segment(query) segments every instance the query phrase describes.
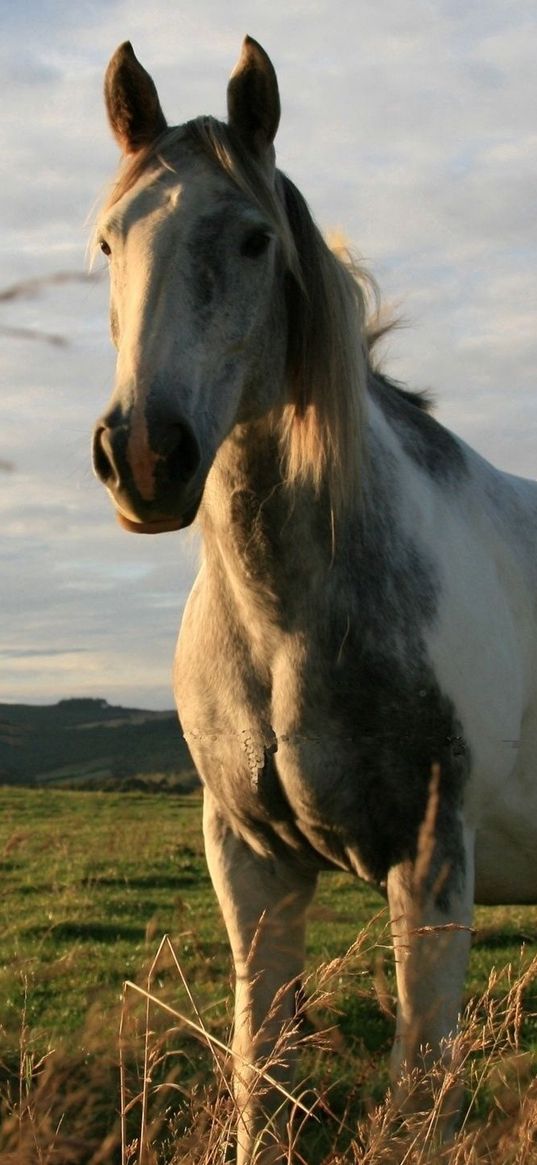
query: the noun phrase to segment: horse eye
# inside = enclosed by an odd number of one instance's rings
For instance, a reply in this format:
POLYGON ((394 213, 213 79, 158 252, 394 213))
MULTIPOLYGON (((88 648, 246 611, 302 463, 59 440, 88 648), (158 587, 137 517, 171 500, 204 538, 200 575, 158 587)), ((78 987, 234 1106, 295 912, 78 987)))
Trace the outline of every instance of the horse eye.
POLYGON ((257 228, 248 233, 243 240, 240 250, 241 255, 251 258, 255 258, 261 255, 267 249, 271 237, 265 229, 257 228))
POLYGON ((107 257, 111 255, 111 249, 109 245, 105 240, 101 240, 99 245, 102 252, 107 257))

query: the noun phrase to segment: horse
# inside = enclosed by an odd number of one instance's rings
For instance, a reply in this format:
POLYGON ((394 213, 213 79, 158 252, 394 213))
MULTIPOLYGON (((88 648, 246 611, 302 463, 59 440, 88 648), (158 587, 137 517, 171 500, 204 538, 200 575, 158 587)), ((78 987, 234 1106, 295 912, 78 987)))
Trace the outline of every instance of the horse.
POLYGON ((384 376, 371 354, 379 322, 367 317, 367 275, 326 244, 299 190, 275 164, 274 141, 281 116, 274 66, 259 43, 247 36, 227 89, 228 122, 204 116, 170 128, 153 82, 126 41, 110 60, 104 85, 108 118, 124 158, 118 177, 99 218, 95 238, 110 265, 112 337, 117 349, 117 372, 111 402, 93 432, 93 464, 126 531, 149 534, 180 530, 200 520, 203 560, 184 612, 177 650, 174 685, 180 720, 203 786, 203 827, 208 867, 229 935, 236 977, 233 1049, 239 1165, 284 1159, 281 1093, 292 1085, 292 1056, 278 1058, 260 1091, 257 1084, 281 1030, 294 1014, 295 989, 303 970, 306 917, 320 869, 347 870, 379 888, 387 898, 393 934, 398 1001, 392 1068, 394 1080, 425 1063, 447 1062, 446 1039, 457 1030, 475 904, 537 902, 537 483, 498 471, 435 420, 427 400, 384 376))

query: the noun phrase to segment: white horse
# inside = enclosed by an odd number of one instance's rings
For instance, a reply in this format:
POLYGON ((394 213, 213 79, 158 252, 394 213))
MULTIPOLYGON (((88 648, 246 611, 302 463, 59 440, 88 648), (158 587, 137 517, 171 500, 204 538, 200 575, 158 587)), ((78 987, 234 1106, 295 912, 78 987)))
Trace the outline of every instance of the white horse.
MULTIPOLYGON (((98 225, 98 242, 110 262, 112 335, 118 351, 116 383, 109 409, 95 428, 94 464, 126 529, 147 534, 184 528, 198 515, 204 539, 204 560, 185 612, 178 646, 175 686, 181 721, 204 787, 204 831, 208 865, 228 930, 236 971, 235 1088, 239 1109, 238 1162, 280 1160, 283 1115, 276 1085, 259 1097, 258 1074, 294 1004, 294 988, 303 968, 305 918, 320 867, 349 870, 387 893, 397 962, 398 1009, 393 1074, 441 1054, 442 1040, 456 1029, 469 948, 473 904, 537 901, 537 551, 537 484, 496 471, 432 418, 422 397, 405 392, 374 370, 364 313, 364 278, 328 249, 293 183, 275 167, 273 143, 281 113, 275 72, 263 49, 248 37, 228 86, 228 125, 207 117, 168 129, 154 85, 127 42, 116 51, 106 74, 107 114, 126 161, 98 225), (424 821, 428 852, 423 861, 424 821)), ((271 1071, 287 1087, 292 1066, 285 1061, 271 1071)))

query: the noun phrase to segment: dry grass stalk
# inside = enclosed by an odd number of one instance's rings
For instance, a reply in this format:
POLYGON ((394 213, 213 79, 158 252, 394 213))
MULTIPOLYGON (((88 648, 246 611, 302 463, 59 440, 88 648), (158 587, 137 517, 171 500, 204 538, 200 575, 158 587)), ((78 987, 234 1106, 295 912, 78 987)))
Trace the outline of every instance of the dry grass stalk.
MULTIPOLYGON (((104 271, 91 272, 79 271, 63 271, 19 281, 0 290, 0 303, 12 303, 22 299, 33 298, 48 287, 75 283, 94 282, 103 278, 104 271)), ((42 341, 57 347, 68 347, 69 341, 65 336, 55 333, 46 332, 39 328, 1 324, 0 333, 14 339, 42 341)), ((6 462, 0 463, 0 469, 10 465, 6 462)))
POLYGON ((70 283, 82 283, 93 282, 103 278, 103 272, 63 271, 19 281, 0 290, 0 303, 10 302, 35 296, 48 287, 62 285, 70 283))
MULTIPOLYGON (((374 963, 375 953, 366 930, 346 955, 323 966, 305 982, 309 1002, 302 1003, 296 1022, 288 1024, 270 1061, 257 1073, 260 1090, 291 1046, 298 1045, 302 1059, 302 1086, 293 1093, 282 1089, 282 1104, 289 1105, 288 1135, 280 1160, 291 1165, 534 1165, 537 1160, 537 1055, 524 1049, 525 997, 537 984, 537 957, 524 963, 517 973, 511 967, 492 972, 483 995, 469 1004, 452 1048, 453 1072, 430 1071, 426 1084, 434 1102, 428 1110, 401 1118, 390 1092, 381 1105, 372 1103, 372 1090, 381 1088, 374 1061, 361 1070, 361 1083, 345 1097, 337 1093, 342 1074, 349 1079, 360 1069, 355 1048, 343 1036, 338 1023, 343 998, 356 991, 365 965, 374 963), (463 1084, 468 1092, 460 1132, 450 1144, 441 1145, 438 1120, 447 1094, 455 1084, 463 1084)), ((104 1135, 89 1134, 83 1123, 91 1116, 91 1080, 73 1076, 72 1063, 57 1050, 43 1057, 36 1054, 24 1015, 21 1027, 19 1077, 10 1096, 4 1096, 0 1152, 0 1165, 115 1165, 120 1151, 123 1165, 214 1165, 233 1159, 234 1128, 237 1117, 228 1087, 230 1053, 227 1043, 209 1032, 170 940, 165 936, 149 969, 145 988, 126 983, 120 1046, 123 1130, 110 1124, 104 1135), (158 979, 163 962, 185 994, 191 1014, 186 1016, 159 997, 158 979), (131 1099, 127 1092, 136 1046, 128 1032, 141 1000, 141 1082, 131 1099), (210 1051, 212 1083, 209 1066, 185 1073, 185 1046, 193 1035, 210 1051), (137 1116, 138 1132, 129 1138, 128 1129, 137 1116)), ((422 1081, 416 1075, 407 1083, 421 1096, 422 1081)), ((114 1088, 114 1065, 108 1062, 108 1091, 114 1088)), ((388 987, 383 981, 381 994, 388 996, 388 987)), ((100 1061, 102 1091, 104 1054, 100 1061)))
MULTIPOLYGON (((529 1165, 537 1160, 537 1085, 523 1086, 537 1065, 535 1054, 520 1052, 524 992, 537 980, 537 957, 515 977, 509 968, 492 974, 482 997, 468 1006, 461 1031, 452 1043, 452 1071, 431 1070, 427 1075, 427 1095, 434 1097, 430 1109, 401 1118, 390 1092, 384 1101, 358 1122, 349 1111, 336 1115, 331 1105, 329 1091, 318 1091, 311 1080, 292 1097, 282 1088, 282 1103, 289 1103, 288 1142, 281 1146, 281 1160, 289 1165, 372 1165, 500 1165, 529 1165), (441 1118, 448 1095, 463 1082, 470 1091, 460 1132, 450 1144, 441 1144, 441 1118), (333 1145, 322 1157, 317 1154, 312 1126, 320 1130, 328 1118, 333 1126, 333 1145), (498 999, 498 990, 503 987, 505 993, 498 999)), ((356 979, 356 959, 364 956, 365 940, 363 935, 344 957, 326 964, 307 980, 308 1004, 303 1004, 295 1023, 287 1025, 268 1065, 258 1071, 258 1085, 261 1090, 265 1079, 271 1081, 275 1063, 289 1054, 289 1045, 297 1045, 305 1055, 314 1048, 320 1064, 324 1056, 345 1055, 336 1024, 317 1021, 315 1031, 301 1032, 301 1013, 334 1012, 343 983, 350 975, 356 979)), ((189 1165, 215 1165, 223 1161, 230 1144, 234 1120, 233 1105, 226 1093, 226 1069, 218 1054, 219 1083, 208 1135, 202 1144, 190 1133, 181 1137, 166 1162, 175 1165, 188 1160, 189 1165)), ((192 1031, 214 1051, 230 1055, 227 1045, 209 1034, 189 989, 187 995, 198 1017, 192 1021, 150 993, 150 1004, 170 1015, 182 1030, 192 1031)), ((408 1089, 420 1097, 424 1081, 415 1074, 408 1082, 408 1089)), ((173 960, 183 987, 187 988, 181 967, 173 952, 173 960)), ((199 1124, 193 1101, 192 1129, 199 1124)), ((144 990, 133 985, 132 989, 144 997, 144 990)), ((156 1157, 139 1158, 147 1165, 156 1157)))

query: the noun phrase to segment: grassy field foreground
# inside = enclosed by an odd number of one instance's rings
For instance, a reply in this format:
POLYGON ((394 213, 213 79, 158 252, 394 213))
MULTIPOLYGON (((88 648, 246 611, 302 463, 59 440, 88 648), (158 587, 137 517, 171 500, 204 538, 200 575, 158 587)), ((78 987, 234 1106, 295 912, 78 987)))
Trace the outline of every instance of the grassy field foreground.
MULTIPOLYGON (((200 796, 97 793, 1 788, 0 793, 1 930, 0 1097, 2 1108, 1 1165, 107 1165, 123 1161, 221 1161, 230 1105, 222 1078, 222 1059, 195 1028, 227 1044, 231 1023, 231 969, 227 942, 203 859, 200 796), (177 1015, 147 1001, 126 979, 146 988, 177 1015), (163 934, 171 935, 156 964, 155 955, 163 934), (123 1082, 124 1122, 120 1121, 120 1074, 123 1082)), ((308 1164, 438 1161, 428 1147, 403 1145, 388 1107, 382 1107, 387 1081, 387 1056, 393 1032, 393 980, 386 918, 380 897, 343 874, 323 875, 309 926, 309 967, 324 967, 307 989, 311 998, 304 1029, 301 1076, 308 1078, 307 1104, 317 1107, 297 1150, 308 1164)), ((478 910, 467 996, 476 999, 467 1028, 465 1081, 474 1097, 464 1132, 468 1143, 451 1162, 537 1163, 537 1100, 532 1083, 537 1065, 536 970, 537 907, 478 910)))

